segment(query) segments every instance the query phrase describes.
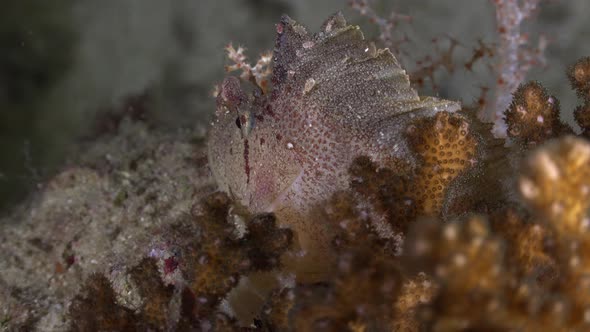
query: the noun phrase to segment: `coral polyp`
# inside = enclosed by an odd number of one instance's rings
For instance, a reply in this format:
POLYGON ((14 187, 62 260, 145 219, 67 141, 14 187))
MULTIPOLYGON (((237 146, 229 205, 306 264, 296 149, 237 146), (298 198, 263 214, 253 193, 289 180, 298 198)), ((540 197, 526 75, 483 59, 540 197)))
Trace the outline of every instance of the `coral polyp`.
POLYGON ((529 82, 518 87, 514 94, 513 101, 505 113, 505 117, 507 125, 507 132, 508 136, 516 141, 526 144, 538 144, 552 137, 571 132, 571 129, 560 121, 560 113, 559 102, 554 96, 550 96, 542 85, 536 82, 529 82))

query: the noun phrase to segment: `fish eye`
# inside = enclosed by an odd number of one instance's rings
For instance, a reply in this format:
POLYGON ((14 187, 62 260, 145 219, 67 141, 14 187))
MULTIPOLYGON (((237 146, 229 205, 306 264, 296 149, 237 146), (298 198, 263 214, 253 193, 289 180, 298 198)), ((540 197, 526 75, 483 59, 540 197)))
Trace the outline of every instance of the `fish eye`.
POLYGON ((240 129, 242 128, 241 124, 240 117, 238 116, 235 121, 237 127, 240 129))

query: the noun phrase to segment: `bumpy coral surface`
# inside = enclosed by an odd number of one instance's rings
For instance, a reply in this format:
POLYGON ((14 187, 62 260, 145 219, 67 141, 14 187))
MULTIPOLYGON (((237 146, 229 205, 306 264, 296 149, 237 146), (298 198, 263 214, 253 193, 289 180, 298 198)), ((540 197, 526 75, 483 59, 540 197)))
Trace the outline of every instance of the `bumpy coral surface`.
POLYGON ((416 188, 410 191, 423 215, 437 215, 441 212, 446 190, 449 184, 466 170, 472 167, 477 163, 476 156, 478 143, 474 135, 470 130, 467 120, 457 115, 442 112, 433 117, 423 119, 409 127, 408 134, 412 151, 419 155, 422 163, 416 175, 415 184, 416 188))
POLYGON ((590 57, 586 57, 581 59, 569 69, 568 74, 569 79, 572 86, 577 93, 579 97, 583 99, 584 104, 577 107, 574 111, 574 116, 577 123, 581 128, 585 137, 590 137, 590 57))
POLYGON ((536 82, 530 82, 519 86, 514 95, 513 101, 505 113, 506 122, 508 127, 508 136, 514 139, 521 141, 526 144, 533 144, 540 143, 551 137, 567 131, 567 127, 559 121, 560 112, 558 100, 554 97, 549 95, 542 85, 536 82))
POLYGON ((590 97, 590 57, 584 57, 571 67, 568 72, 568 76, 573 87, 580 97, 588 100, 590 97))

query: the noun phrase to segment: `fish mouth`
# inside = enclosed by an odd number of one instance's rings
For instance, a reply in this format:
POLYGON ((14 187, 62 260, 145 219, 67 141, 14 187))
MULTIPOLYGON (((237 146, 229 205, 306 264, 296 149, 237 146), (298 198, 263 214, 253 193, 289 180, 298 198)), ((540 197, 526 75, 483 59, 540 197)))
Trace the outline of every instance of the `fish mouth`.
POLYGON ((293 178, 293 179, 285 188, 281 190, 275 198, 265 206, 263 207, 262 211, 269 213, 276 212, 278 208, 280 208, 288 197, 291 192, 296 194, 299 192, 299 188, 304 174, 304 170, 302 166, 297 176, 293 178))

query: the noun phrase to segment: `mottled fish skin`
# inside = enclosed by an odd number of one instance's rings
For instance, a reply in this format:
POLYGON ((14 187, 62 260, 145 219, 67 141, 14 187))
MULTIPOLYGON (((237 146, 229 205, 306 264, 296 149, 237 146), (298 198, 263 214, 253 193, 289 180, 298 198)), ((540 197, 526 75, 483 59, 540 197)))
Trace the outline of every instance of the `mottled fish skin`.
MULTIPOLYGON (((460 109, 459 103, 430 97, 420 97, 410 85, 409 77, 388 49, 376 49, 373 43, 365 40, 359 28, 348 24, 339 12, 328 19, 318 34, 310 35, 303 26, 284 15, 276 28, 277 34, 273 58, 273 69, 270 90, 264 94, 258 88, 250 95, 243 91, 236 77, 227 77, 220 87, 216 117, 209 135, 209 158, 211 170, 220 187, 254 212, 274 212, 279 214, 305 213, 313 204, 327 198, 336 191, 347 188, 349 181, 347 169, 354 158, 365 154, 384 166, 392 166, 392 161, 413 165, 415 160, 408 148, 404 133, 409 123, 419 117, 429 116, 439 111, 453 112, 460 109)), ((296 217, 290 224, 297 231, 315 233, 318 241, 326 238, 322 226, 296 217)))

